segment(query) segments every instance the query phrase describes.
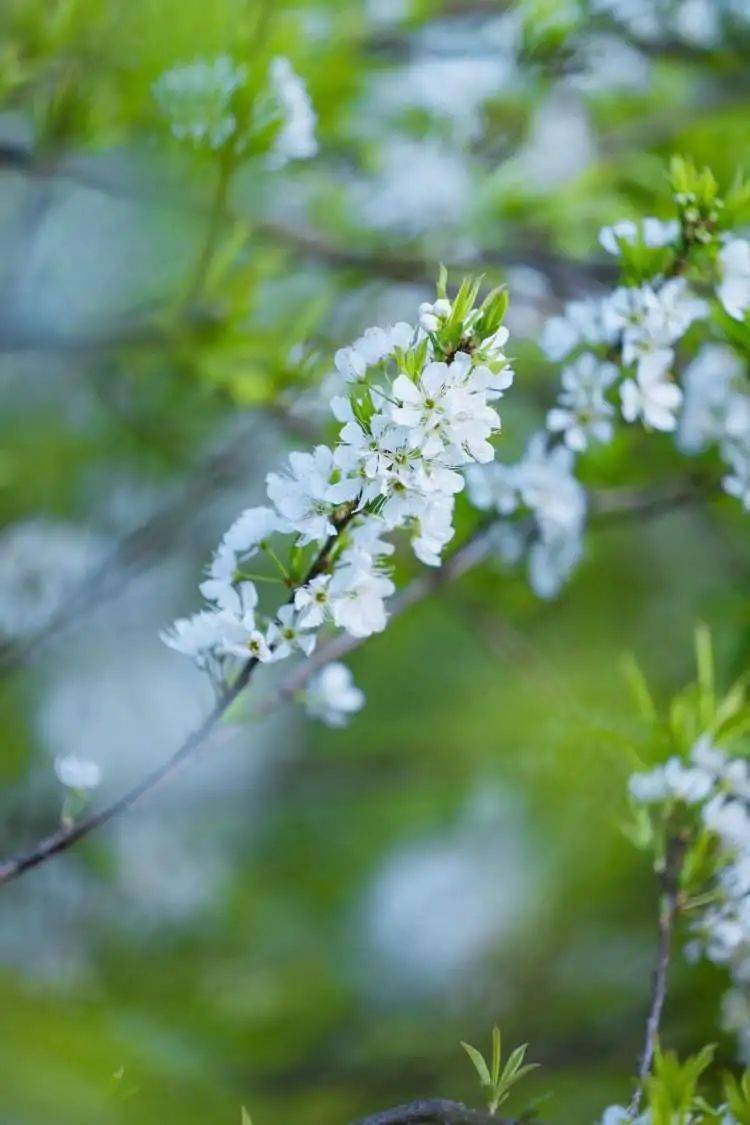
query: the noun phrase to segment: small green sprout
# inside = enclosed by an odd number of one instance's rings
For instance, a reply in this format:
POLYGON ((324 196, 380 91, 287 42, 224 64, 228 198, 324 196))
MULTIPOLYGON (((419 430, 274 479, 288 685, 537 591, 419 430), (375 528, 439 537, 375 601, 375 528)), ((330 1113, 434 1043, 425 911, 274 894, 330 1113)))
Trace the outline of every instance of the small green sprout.
POLYGON ((492 1058, 489 1067, 481 1051, 469 1044, 462 1041, 461 1045, 469 1057, 479 1077, 482 1088, 489 1092, 488 1108, 490 1115, 494 1115, 499 1106, 507 1100, 511 1087, 528 1073, 537 1068, 538 1064, 523 1064, 528 1044, 524 1044, 514 1049, 501 1069, 502 1059, 501 1034, 499 1027, 494 1026, 492 1033, 492 1058))

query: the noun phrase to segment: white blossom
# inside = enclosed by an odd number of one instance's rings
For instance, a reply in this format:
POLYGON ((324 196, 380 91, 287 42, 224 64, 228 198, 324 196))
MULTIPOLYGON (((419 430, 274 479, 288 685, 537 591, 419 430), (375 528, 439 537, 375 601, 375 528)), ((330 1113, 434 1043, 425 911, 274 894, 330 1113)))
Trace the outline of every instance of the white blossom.
POLYGON ((657 370, 646 372, 641 371, 635 380, 631 378, 624 381, 620 388, 622 414, 626 421, 633 422, 641 418, 645 425, 657 430, 666 432, 673 431, 677 425, 676 413, 682 403, 682 392, 678 386, 664 377, 657 370))
POLYGON ((335 467, 333 452, 327 446, 318 445, 312 454, 297 452, 289 454, 289 473, 269 473, 266 478, 268 495, 282 516, 301 537, 303 543, 323 542, 335 529, 331 521, 333 508, 337 505, 355 497, 358 491, 355 481, 333 481, 335 467))
POLYGON ((375 569, 363 557, 358 557, 336 569, 331 579, 329 590, 332 618, 335 624, 356 637, 365 637, 383 630, 388 620, 384 602, 394 591, 394 584, 389 578, 375 569))
POLYGON ((563 316, 554 317, 547 321, 542 333, 541 346, 547 358, 554 362, 559 362, 564 359, 578 346, 582 344, 589 346, 614 344, 619 328, 618 322, 610 317, 607 302, 594 298, 572 301, 565 305, 563 316))
POLYGON ((639 375, 650 377, 658 371, 662 373, 670 366, 673 356, 672 345, 680 339, 694 321, 707 315, 707 303, 691 293, 684 278, 672 278, 658 288, 648 285, 637 287, 621 287, 615 290, 605 302, 603 316, 611 331, 621 336, 623 364, 637 363, 639 375))
POLYGON ((298 613, 296 607, 292 605, 283 605, 277 612, 276 618, 269 626, 267 634, 267 642, 272 651, 275 660, 282 659, 290 655, 293 651, 298 650, 307 656, 311 655, 316 643, 316 638, 314 634, 303 630, 310 628, 309 621, 305 619, 305 615, 298 613))
POLYGON ((300 612, 299 624, 302 628, 316 628, 322 624, 329 610, 330 602, 329 586, 330 582, 330 575, 321 574, 296 590, 294 601, 295 608, 300 612))
POLYGON ((583 544, 580 529, 569 531, 561 531, 536 539, 529 550, 529 582, 536 595, 543 599, 552 599, 557 595, 578 564, 583 554, 583 544))
POLYGON ((345 725, 351 715, 357 712, 364 706, 365 698, 364 693, 355 685, 350 671, 343 663, 334 662, 326 665, 310 679, 305 695, 306 707, 309 714, 330 726, 336 727, 345 725))
POLYGON ((237 554, 248 559, 254 555, 263 541, 276 532, 289 530, 289 526, 274 509, 266 506, 256 506, 245 510, 233 523, 223 537, 222 544, 237 554))
POLYGON ((572 473, 574 458, 572 452, 563 446, 549 448, 545 434, 539 433, 530 440, 523 458, 517 467, 517 487, 522 500, 534 513, 544 538, 553 538, 562 533, 572 533, 580 528, 585 515, 585 492, 572 473))
POLYGON ((464 470, 469 498, 474 506, 482 510, 493 510, 502 515, 507 515, 513 512, 519 504, 517 468, 494 461, 487 465, 470 465, 464 470))
POLYGON ((352 345, 340 349, 335 353, 334 362, 337 371, 348 384, 365 381, 369 369, 393 354, 397 348, 405 350, 412 344, 415 334, 414 329, 408 323, 398 322, 397 324, 384 328, 376 327, 367 329, 352 345))
POLYGON ((617 377, 617 369, 612 363, 601 363, 594 354, 586 352, 564 368, 561 375, 562 389, 557 406, 548 412, 547 427, 552 433, 562 433, 566 445, 575 452, 582 452, 587 448, 590 440, 605 442, 611 440, 613 429, 611 418, 614 412, 612 405, 605 400, 605 393, 617 377))
POLYGON ((461 352, 451 363, 431 362, 424 369, 418 381, 414 382, 405 375, 399 375, 392 385, 392 395, 396 402, 391 407, 391 419, 410 430, 423 455, 428 458, 446 454, 453 463, 461 464, 469 461, 488 462, 494 457, 494 451, 488 439, 500 426, 500 420, 495 410, 487 404, 485 387, 475 385, 471 380, 471 358, 461 352))
POLYGON ((750 306, 750 242, 744 239, 729 238, 725 243, 719 255, 721 279, 717 292, 722 305, 729 316, 737 320, 743 320, 746 311, 750 306))
POLYGON ((275 137, 269 163, 274 167, 281 167, 292 160, 310 158, 316 154, 318 147, 315 130, 317 118, 304 82, 294 70, 288 57, 278 56, 272 59, 269 76, 271 93, 279 107, 281 115, 281 125, 275 137))
POLYGON ((452 310, 451 302, 446 298, 440 298, 433 303, 427 302, 422 303, 419 308, 419 319, 420 325, 425 331, 432 332, 437 332, 451 314, 452 310))
POLYGON ((648 248, 659 248, 674 243, 679 236, 680 226, 678 220, 663 221, 649 216, 637 222, 630 220, 624 220, 601 229, 599 236, 600 245, 610 254, 620 255, 620 242, 634 244, 641 239, 648 248))
POLYGON ((673 799, 689 804, 699 803, 705 799, 713 788, 713 779, 709 773, 702 769, 687 765, 677 757, 672 757, 664 765, 655 767, 652 771, 633 774, 629 781, 629 791, 635 801, 645 804, 651 804, 673 799))
POLYGON ((102 775, 99 763, 70 754, 68 755, 55 757, 54 762, 55 773, 60 783, 67 788, 82 791, 93 790, 100 785, 102 775))
POLYGON ((682 378, 684 393, 684 404, 680 420, 678 444, 685 453, 697 453, 713 442, 721 442, 731 432, 736 432, 742 428, 741 416, 747 411, 750 430, 750 394, 743 394, 741 388, 744 375, 743 365, 737 354, 727 346, 711 343, 703 347, 685 369, 682 378))

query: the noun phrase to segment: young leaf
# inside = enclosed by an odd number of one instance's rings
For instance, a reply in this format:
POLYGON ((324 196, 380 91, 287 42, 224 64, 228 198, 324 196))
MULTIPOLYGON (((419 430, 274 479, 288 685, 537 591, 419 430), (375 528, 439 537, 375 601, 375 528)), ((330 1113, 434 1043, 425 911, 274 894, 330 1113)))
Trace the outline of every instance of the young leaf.
POLYGON ((491 1087, 493 1086, 491 1075, 484 1058, 480 1051, 471 1045, 462 1041, 461 1045, 466 1052, 475 1068, 479 1077, 482 1086, 491 1087))
POLYGON ((495 1025, 492 1032, 492 1085, 496 1088, 500 1076, 501 1054, 501 1033, 499 1027, 495 1025))

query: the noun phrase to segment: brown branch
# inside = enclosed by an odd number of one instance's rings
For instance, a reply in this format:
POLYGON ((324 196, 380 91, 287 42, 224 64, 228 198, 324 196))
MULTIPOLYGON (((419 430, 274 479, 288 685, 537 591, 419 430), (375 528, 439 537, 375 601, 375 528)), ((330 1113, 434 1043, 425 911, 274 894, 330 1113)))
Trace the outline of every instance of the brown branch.
POLYGON ((686 842, 682 834, 670 836, 667 841, 664 865, 659 877, 661 892, 656 963, 653 971, 651 1000, 647 1017, 644 1044, 638 1068, 637 1085, 628 1109, 628 1116, 633 1120, 638 1114, 646 1081, 650 1073, 657 1044, 660 1026, 667 993, 667 981, 671 955, 672 934, 680 906, 679 887, 686 842))
POLYGON ((459 1102, 438 1098, 417 1101, 382 1111, 350 1123, 350 1125, 518 1125, 508 1118, 500 1118, 485 1111, 471 1109, 459 1102))

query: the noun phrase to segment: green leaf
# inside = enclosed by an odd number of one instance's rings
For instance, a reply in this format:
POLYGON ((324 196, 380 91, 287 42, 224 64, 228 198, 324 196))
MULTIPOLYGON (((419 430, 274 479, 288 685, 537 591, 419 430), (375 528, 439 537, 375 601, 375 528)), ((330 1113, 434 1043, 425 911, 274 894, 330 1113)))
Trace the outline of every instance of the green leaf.
POLYGON ((501 1054, 502 1056, 501 1045, 501 1033, 499 1027, 495 1025, 492 1031, 492 1085, 496 1087, 500 1076, 501 1054))
POLYGON ((247 1111, 244 1106, 241 1109, 241 1125, 253 1125, 251 1117, 247 1111))
POLYGON ((703 726, 706 730, 710 727, 714 717, 715 709, 715 688, 713 651, 710 631, 707 626, 701 624, 696 628, 695 637, 695 648, 700 698, 700 715, 703 726))
POLYGON ((461 1045, 466 1052, 474 1066, 480 1079, 482 1086, 491 1087, 493 1086, 491 1075, 484 1058, 480 1051, 471 1045, 462 1041, 461 1045))

